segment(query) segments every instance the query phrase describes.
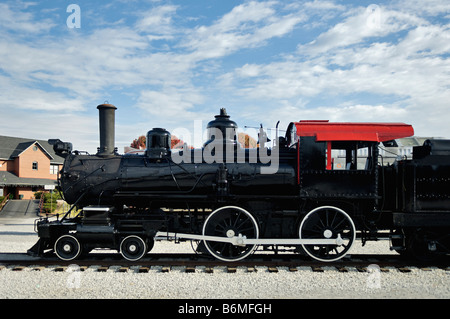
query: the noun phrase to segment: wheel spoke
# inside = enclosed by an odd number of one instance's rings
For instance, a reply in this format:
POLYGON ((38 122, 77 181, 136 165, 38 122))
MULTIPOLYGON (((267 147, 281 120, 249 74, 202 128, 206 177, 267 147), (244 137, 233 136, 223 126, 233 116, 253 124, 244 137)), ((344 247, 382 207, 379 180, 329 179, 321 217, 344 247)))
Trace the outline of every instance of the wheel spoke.
POLYGON ((337 215, 336 211, 333 217, 333 220, 331 221, 330 226, 332 228, 336 228, 334 225, 337 215))
POLYGON ((239 220, 240 217, 242 212, 240 210, 235 220, 233 227, 235 227, 239 228, 240 227, 236 225, 239 220))
MULTIPOLYGON (((240 234, 248 237, 249 238, 258 238, 258 227, 256 221, 250 213, 240 207, 232 206, 226 206, 218 209, 209 215, 205 222, 203 229, 203 235, 211 236, 228 237, 237 236, 240 234)), ((215 257, 224 261, 235 261, 243 259, 253 252, 256 245, 236 246, 230 243, 211 241, 204 241, 207 250, 215 257)))
POLYGON ((217 233, 218 232, 219 232, 225 229, 226 229, 226 225, 217 224, 216 227, 216 229, 218 229, 217 233))
POLYGON ((244 229, 240 228, 238 229, 240 234, 244 235, 247 234, 247 231, 251 233, 252 235, 254 230, 254 229, 253 225, 250 226, 246 228, 242 228, 244 229))
POLYGON ((330 226, 329 221, 329 210, 326 210, 325 212, 325 216, 326 224, 325 222, 326 227, 329 227, 330 226))
POLYGON ((342 245, 331 244, 329 245, 302 245, 307 254, 313 258, 322 261, 334 261, 343 257, 350 249, 355 239, 356 231, 352 220, 344 211, 338 208, 330 206, 325 206, 314 209, 306 215, 301 224, 299 230, 299 236, 303 239, 311 239, 336 238, 339 234, 343 241, 342 245))
MULTIPOLYGON (((342 220, 335 226, 332 228, 336 229, 343 223, 347 221, 346 219, 342 218, 342 220)), ((342 228, 342 230, 349 226, 348 224, 347 225, 343 225, 345 226, 342 228)))

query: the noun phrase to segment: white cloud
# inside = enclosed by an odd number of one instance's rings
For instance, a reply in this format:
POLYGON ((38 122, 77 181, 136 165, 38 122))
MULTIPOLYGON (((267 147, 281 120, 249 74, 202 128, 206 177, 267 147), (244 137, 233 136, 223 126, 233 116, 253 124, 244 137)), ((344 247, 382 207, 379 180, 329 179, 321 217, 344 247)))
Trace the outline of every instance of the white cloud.
POLYGON ((304 3, 304 7, 308 9, 319 10, 333 10, 342 11, 346 8, 342 5, 336 4, 332 1, 313 0, 315 1, 309 2, 304 3))
POLYGON ((15 136, 17 137, 43 139, 44 140, 56 138, 73 144, 74 149, 86 151, 94 154, 99 145, 98 118, 90 116, 73 114, 69 115, 56 112, 52 112, 46 113, 29 110, 24 111, 23 109, 10 108, 7 112, 3 112, 0 118, 0 135, 15 136))
POLYGON ((300 54, 304 54, 315 55, 327 52, 334 49, 348 46, 360 43, 368 38, 382 37, 407 29, 413 25, 417 25, 421 23, 426 23, 423 19, 404 13, 387 9, 383 7, 374 4, 364 8, 362 7, 351 10, 349 17, 334 26, 327 31, 321 34, 314 40, 306 45, 299 45, 298 50, 300 54))
MULTIPOLYGON (((173 19, 179 6, 172 5, 157 5, 139 15, 139 19, 132 28, 120 24, 113 26, 97 28, 91 32, 72 30, 55 38, 50 35, 36 38, 31 42, 14 38, 7 34, 0 35, 0 51, 1 69, 4 74, 13 78, 16 84, 14 92, 19 95, 36 97, 29 107, 45 110, 79 110, 84 101, 96 99, 102 101, 111 89, 120 89, 133 88, 135 101, 144 110, 152 115, 152 108, 142 107, 149 104, 143 100, 148 97, 168 104, 166 110, 180 108, 184 110, 199 104, 205 99, 198 89, 195 94, 189 93, 193 79, 206 70, 201 62, 212 57, 223 57, 241 49, 261 45, 270 38, 283 36, 291 31, 302 18, 290 13, 284 16, 279 15, 275 9, 277 2, 259 2, 251 1, 235 7, 210 25, 199 26, 193 29, 176 29, 173 19), (156 37, 168 39, 176 35, 180 36, 178 44, 174 42, 175 50, 166 52, 153 49, 150 42, 156 37), (66 96, 66 107, 60 103, 66 96), (74 98, 81 102, 68 102, 74 98), (164 88, 170 87, 170 94, 164 88)), ((28 23, 37 24, 32 14, 24 13, 15 28, 20 31, 28 28, 28 23)), ((7 16, 20 15, 20 10, 6 8, 7 16)))
POLYGON ((236 72, 242 77, 255 77, 259 75, 260 73, 260 68, 258 65, 252 64, 246 64, 239 69, 236 70, 236 72))
MULTIPOLYGON (((22 110, 33 110, 36 119, 47 126, 52 120, 64 121, 53 113, 77 114, 73 123, 81 130, 88 129, 83 121, 95 126, 84 138, 97 147, 97 113, 89 110, 106 99, 113 103, 118 100, 125 105, 117 105, 125 113, 135 113, 140 133, 131 132, 132 124, 124 124, 117 116, 117 134, 123 141, 131 133, 130 140, 156 126, 172 126, 197 119, 211 120, 219 107, 226 106, 233 119, 261 121, 291 120, 323 118, 346 121, 387 120, 414 122, 419 131, 450 132, 445 121, 450 97, 450 27, 444 17, 450 13, 448 3, 431 0, 432 7, 422 5, 422 1, 412 1, 408 7, 401 1, 365 7, 355 7, 348 3, 315 0, 310 2, 246 1, 219 15, 205 19, 200 12, 197 17, 183 17, 187 4, 167 4, 161 1, 151 3, 151 8, 121 14, 115 19, 121 23, 97 24, 90 28, 88 11, 82 7, 83 23, 80 30, 67 30, 64 25, 55 32, 55 21, 38 18, 39 12, 17 1, 0 4, 0 88, 2 110, 13 109, 15 117, 1 118, 3 127, 16 133, 10 122, 16 117, 16 124, 25 128, 33 116, 18 116, 22 110), (258 60, 254 59, 252 49, 258 55, 258 60)), ((54 129, 64 135, 63 125, 57 124, 54 129)), ((33 123, 30 128, 38 130, 38 123, 33 123)), ((76 135, 72 127, 66 132, 76 135)), ((117 8, 120 1, 109 6, 117 8)))
POLYGON ((152 35, 153 39, 170 39, 174 36, 171 35, 177 31, 173 25, 173 15, 175 14, 178 7, 174 5, 162 5, 160 6, 154 7, 140 14, 140 19, 136 22, 135 27, 138 31, 147 33, 152 35))
POLYGON ((161 119, 172 119, 178 121, 182 119, 186 120, 190 118, 194 119, 195 115, 192 111, 193 106, 203 103, 203 96, 193 89, 170 87, 172 88, 164 88, 161 90, 146 90, 142 91, 138 101, 138 107, 145 110, 146 112, 154 117, 156 116, 161 119))
POLYGON ((422 14, 428 15, 435 16, 443 14, 447 16, 450 12, 450 3, 445 0, 402 0, 394 2, 391 6, 400 11, 404 12, 408 12, 414 15, 424 15, 422 14))
POLYGON ((79 99, 68 98, 67 95, 60 92, 50 92, 47 90, 32 88, 25 86, 21 82, 12 80, 7 77, 0 75, 0 109, 10 110, 13 109, 18 109, 34 111, 38 110, 43 111, 57 111, 65 113, 74 112, 84 111, 83 100, 79 99))
POLYGON ((285 105, 272 114, 276 118, 289 118, 293 121, 304 120, 314 120, 318 119, 323 120, 329 120, 335 122, 390 122, 408 118, 407 110, 397 106, 391 105, 379 105, 343 104, 345 105, 325 106, 314 108, 299 107, 294 107, 290 105, 285 105))
POLYGON ((258 2, 252 1, 235 7, 229 12, 210 26, 199 26, 193 31, 188 33, 187 39, 182 45, 192 51, 191 57, 195 60, 200 60, 214 58, 219 58, 233 53, 239 50, 263 45, 265 41, 275 37, 279 37, 291 32, 296 25, 304 19, 303 16, 295 14, 288 14, 284 16, 278 15, 273 7, 277 3, 273 1, 267 2, 258 2))
POLYGON ((6 3, 0 3, 0 29, 11 31, 17 34, 28 33, 35 34, 48 31, 56 25, 49 19, 45 19, 41 21, 36 21, 32 13, 22 11, 22 9, 27 9, 28 5, 26 4, 21 5, 20 3, 16 3, 11 6, 10 4, 6 3))
POLYGON ((420 57, 437 55, 450 53, 450 25, 421 25, 413 29, 412 29, 398 46, 399 51, 412 57, 420 57))
POLYGON ((146 41, 127 28, 118 29, 102 29, 94 32, 90 35, 82 37, 74 34, 61 38, 57 41, 45 38, 37 40, 31 43, 27 41, 10 42, 9 39, 0 38, 0 59, 2 63, 2 70, 16 80, 27 82, 31 85, 38 81, 56 88, 64 88, 76 95, 87 97, 93 96, 108 85, 133 84, 139 77, 139 71, 140 66, 135 64, 135 54, 146 47, 146 41))
POLYGON ((285 123, 301 119, 326 119, 340 121, 397 121, 410 123, 416 126, 416 134, 440 136, 450 136, 450 131, 447 126, 448 101, 450 100, 450 41, 449 25, 429 21, 415 11, 375 6, 349 10, 343 19, 330 26, 312 42, 298 46, 298 54, 287 55, 283 60, 258 64, 246 64, 226 73, 221 77, 229 92, 236 92, 243 99, 252 103, 259 101, 261 109, 268 109, 269 118, 281 119, 285 123), (379 16, 372 16, 373 12, 379 9, 379 16), (271 112, 270 107, 277 109, 271 112))

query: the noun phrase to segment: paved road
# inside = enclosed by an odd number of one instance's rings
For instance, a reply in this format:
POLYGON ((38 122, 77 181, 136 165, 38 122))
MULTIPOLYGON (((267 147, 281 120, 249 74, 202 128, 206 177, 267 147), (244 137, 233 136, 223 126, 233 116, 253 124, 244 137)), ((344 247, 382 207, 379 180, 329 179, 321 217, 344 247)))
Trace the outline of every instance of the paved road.
POLYGON ((33 218, 37 217, 37 213, 39 204, 39 200, 9 200, 2 210, 0 212, 0 218, 14 218, 33 217, 33 218))
POLYGON ((34 222, 37 218, 37 212, 39 204, 39 201, 31 200, 9 200, 8 202, 0 213, 0 255, 4 255, 4 253, 20 252, 25 254, 27 250, 33 246, 37 242, 38 238, 37 234, 34 230, 34 222))

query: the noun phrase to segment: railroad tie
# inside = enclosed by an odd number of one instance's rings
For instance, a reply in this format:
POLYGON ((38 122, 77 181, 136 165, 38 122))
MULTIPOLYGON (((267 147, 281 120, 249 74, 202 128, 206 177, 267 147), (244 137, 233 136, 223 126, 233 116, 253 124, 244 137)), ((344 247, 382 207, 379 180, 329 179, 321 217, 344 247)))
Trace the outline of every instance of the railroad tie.
POLYGON ((411 269, 408 267, 397 267, 398 270, 403 273, 407 273, 411 272, 411 269))
POLYGON ((97 268, 97 272, 105 272, 110 268, 107 266, 99 266, 101 267, 97 268))
POLYGON ((195 273, 195 271, 196 267, 194 266, 186 266, 185 272, 188 273, 195 273))
POLYGON ((256 268, 252 266, 248 266, 250 267, 247 267, 247 272, 250 273, 256 272, 256 268))
POLYGON ((367 272, 367 267, 356 266, 356 270, 359 272, 367 272))
POLYGON ((336 269, 340 272, 346 273, 348 272, 348 268, 344 266, 337 266, 336 269))
POLYGON ((227 266, 227 272, 230 273, 236 273, 236 267, 232 266, 227 266))
POLYGON ((25 269, 27 267, 23 266, 16 266, 11 269, 13 271, 21 271, 25 269))
POLYGON ((311 266, 312 271, 315 272, 324 272, 323 268, 319 266, 311 266))
POLYGON ((150 268, 148 267, 142 266, 138 269, 138 273, 148 273, 150 270, 150 268))
POLYGON ((271 273, 276 273, 278 272, 278 268, 274 266, 270 266, 269 268, 268 266, 268 271, 271 273))
POLYGON ((171 267, 169 266, 164 266, 161 268, 161 272, 166 273, 170 271, 171 267))

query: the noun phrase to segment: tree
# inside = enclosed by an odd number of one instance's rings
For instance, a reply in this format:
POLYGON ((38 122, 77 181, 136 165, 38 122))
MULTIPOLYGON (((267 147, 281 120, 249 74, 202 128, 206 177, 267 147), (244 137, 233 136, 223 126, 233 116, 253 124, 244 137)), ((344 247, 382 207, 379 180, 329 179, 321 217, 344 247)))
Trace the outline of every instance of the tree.
POLYGON ((247 134, 240 132, 242 133, 238 133, 238 141, 244 149, 245 148, 256 148, 257 146, 257 141, 253 138, 247 134))
POLYGON ((142 136, 140 136, 136 139, 134 139, 130 146, 133 148, 138 149, 145 149, 146 147, 146 138, 143 134, 142 136))
MULTIPOLYGON (((141 135, 130 144, 130 147, 137 149, 141 149, 141 150, 146 148, 146 137, 143 135, 141 135)), ((171 149, 182 149, 184 144, 184 141, 180 139, 173 135, 171 137, 171 149)), ((193 147, 188 145, 188 149, 193 149, 193 147)))

